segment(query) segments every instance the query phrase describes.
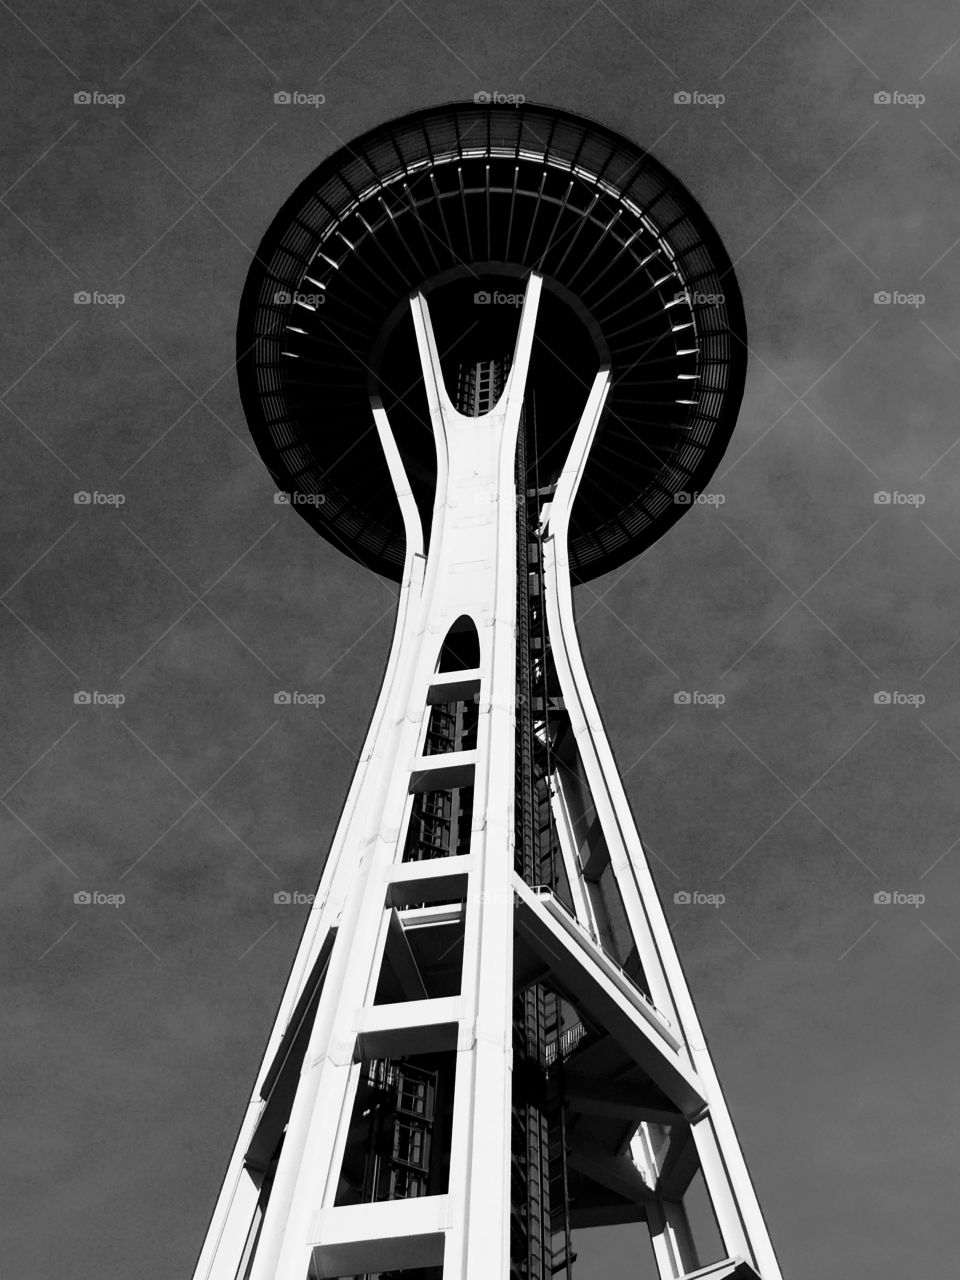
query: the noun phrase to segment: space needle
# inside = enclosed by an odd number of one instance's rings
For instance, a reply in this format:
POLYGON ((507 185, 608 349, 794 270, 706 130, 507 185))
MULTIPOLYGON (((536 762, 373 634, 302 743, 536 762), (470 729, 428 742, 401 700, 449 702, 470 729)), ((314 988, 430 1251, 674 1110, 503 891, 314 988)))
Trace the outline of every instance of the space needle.
POLYGON ((339 149, 305 179, 276 215, 250 268, 238 316, 238 374, 248 426, 273 480, 313 528, 363 567, 400 584, 392 645, 355 772, 306 925, 197 1264, 194 1280, 546 1280, 575 1277, 574 1231, 627 1223, 652 1242, 652 1273, 664 1280, 780 1280, 780 1270, 579 652, 571 588, 628 562, 665 534, 709 481, 733 431, 745 377, 745 320, 735 275, 716 232, 688 190, 643 148, 600 124, 548 106, 456 102, 388 121, 339 149))

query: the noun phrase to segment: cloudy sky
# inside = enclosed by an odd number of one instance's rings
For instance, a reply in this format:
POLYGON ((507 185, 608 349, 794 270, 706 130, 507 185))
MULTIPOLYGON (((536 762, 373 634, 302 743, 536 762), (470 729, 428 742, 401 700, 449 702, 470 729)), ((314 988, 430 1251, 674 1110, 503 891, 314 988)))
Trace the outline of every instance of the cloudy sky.
MULTIPOLYGON (((252 251, 283 198, 334 148, 387 117, 488 89, 593 115, 650 148, 700 199, 738 267, 751 337, 748 383, 739 425, 711 488, 724 501, 694 509, 638 562, 577 592, 585 655, 786 1276, 891 1279, 943 1271, 955 1253, 960 979, 960 513, 954 498, 960 464, 960 16, 950 3, 640 3, 636 0, 449 6, 432 0, 124 5, 112 0, 70 8, 43 1, 2 6, 3 334, 0 344, 3 501, 2 921, 4 1272, 23 1279, 164 1280, 190 1273, 303 922, 303 908, 274 904, 277 889, 312 891, 352 772, 388 643, 396 589, 341 556, 282 506, 246 434, 233 373, 235 312, 252 251), (323 691, 323 710, 273 705, 277 688, 323 691), (322 108, 274 105, 277 90, 326 95, 322 108), (721 907, 671 906, 681 889, 725 896, 721 907), (122 906, 74 904, 78 891, 125 895, 122 906), (722 706, 675 704, 679 691, 723 694, 722 706), (713 103, 676 103, 676 93, 713 95, 713 103), (79 704, 77 691, 125 698, 79 704), (76 505, 81 490, 111 499, 76 505)), ((581 1234, 579 1280, 644 1280, 653 1272, 633 1232, 581 1234)))

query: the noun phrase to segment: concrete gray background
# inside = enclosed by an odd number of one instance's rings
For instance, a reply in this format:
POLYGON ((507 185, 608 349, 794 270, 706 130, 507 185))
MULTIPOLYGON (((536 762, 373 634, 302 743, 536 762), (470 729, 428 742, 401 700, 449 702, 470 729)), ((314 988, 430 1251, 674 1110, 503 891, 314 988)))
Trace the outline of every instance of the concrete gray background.
MULTIPOLYGON (((630 568, 577 591, 584 652, 786 1275, 831 1280, 943 1273, 955 1243, 960 860, 960 513, 957 509, 960 363, 960 17, 950 3, 553 3, 220 3, 58 6, 0 4, 8 72, 2 83, 2 344, 3 578, 2 913, 4 1273, 24 1279, 165 1280, 190 1273, 303 921, 303 908, 274 904, 276 890, 311 892, 340 809, 386 653, 395 589, 344 559, 282 506, 248 440, 232 371, 235 311, 251 253, 281 200, 333 148, 388 116, 486 89, 553 103, 594 116, 651 148, 700 198, 737 264, 750 326, 751 363, 741 422, 712 487, 724 504, 696 509, 630 568), (277 688, 326 693, 321 710, 274 706, 277 688), (326 94, 323 108, 273 105, 277 89, 326 94), (722 907, 673 905, 680 890, 726 895, 722 907), (677 690, 724 694, 722 707, 675 704, 677 690), (76 891, 125 894, 123 906, 74 904, 76 891), (124 694, 123 706, 74 704, 76 691, 124 694), (124 505, 74 505, 75 491, 124 495, 124 505), (76 91, 126 95, 122 106, 73 103, 76 91), (721 106, 675 104, 677 91, 726 95, 721 106), (73 303, 79 290, 125 295, 122 305, 73 303), (926 895, 921 906, 874 903, 876 892, 926 895), (925 95, 923 105, 874 102, 877 92, 925 95), (874 302, 881 290, 924 296, 923 304, 874 302), (875 491, 923 496, 920 502, 875 504, 875 491), (878 690, 914 698, 878 706, 878 690)), ((652 1276, 644 1231, 580 1234, 580 1280, 652 1276)))

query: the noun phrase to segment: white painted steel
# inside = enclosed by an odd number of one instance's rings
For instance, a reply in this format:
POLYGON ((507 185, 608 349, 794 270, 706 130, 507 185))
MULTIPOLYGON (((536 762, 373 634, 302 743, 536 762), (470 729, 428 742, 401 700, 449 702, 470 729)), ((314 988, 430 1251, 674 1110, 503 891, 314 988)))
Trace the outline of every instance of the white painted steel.
MULTIPOLYGON (((748 1258, 764 1280, 780 1280, 780 1273, 588 682, 576 640, 567 550, 570 513, 611 381, 606 367, 597 372, 564 470, 543 520, 544 592, 553 658, 582 763, 582 770, 646 975, 653 1009, 600 950, 565 789, 558 778, 552 800, 579 924, 519 883, 514 876, 517 582, 515 452, 541 288, 540 276, 530 275, 511 368, 500 402, 480 418, 460 415, 446 392, 426 300, 414 294, 411 306, 437 454, 437 483, 428 556, 420 519, 386 413, 377 399, 371 408, 404 519, 406 555, 394 634, 384 681, 342 816, 198 1263, 194 1280, 236 1280, 258 1218, 256 1186, 243 1161, 265 1108, 259 1094, 279 1052, 293 1012, 316 972, 326 942, 329 963, 250 1274, 252 1280, 306 1280, 311 1264, 320 1276, 443 1259, 443 1280, 505 1280, 509 1273, 513 958, 516 897, 527 903, 529 928, 555 943, 564 966, 584 966, 645 1060, 662 1055, 654 1075, 682 1098, 728 1256, 748 1258), (334 1206, 362 1053, 408 1052, 448 1045, 457 1049, 448 1192, 422 1202, 334 1206), (374 1005, 380 964, 390 931, 450 918, 464 922, 462 986, 458 996, 374 1005), (474 803, 469 855, 434 863, 400 866, 414 774, 473 778, 474 803), (479 684, 477 748, 450 756, 421 756, 431 702, 479 684), (480 667, 468 673, 436 673, 440 649, 451 625, 463 614, 474 620, 480 640, 480 667), (463 907, 403 907, 428 900, 434 899, 463 895, 463 907)), ((627 1157, 618 1157, 604 1176, 642 1191, 660 1276, 676 1280, 694 1259, 683 1208, 658 1194, 656 1162, 643 1123, 627 1157)), ((602 1153, 583 1148, 577 1158, 596 1168, 602 1153)))

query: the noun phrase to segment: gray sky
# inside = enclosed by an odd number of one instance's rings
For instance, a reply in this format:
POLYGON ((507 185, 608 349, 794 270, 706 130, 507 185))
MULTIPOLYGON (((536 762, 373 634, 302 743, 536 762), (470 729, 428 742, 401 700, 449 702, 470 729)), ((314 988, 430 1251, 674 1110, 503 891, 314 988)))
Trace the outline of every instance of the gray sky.
MULTIPOLYGON (((2 340, 3 587, 2 894, 4 1271, 27 1280, 61 1273, 80 1280, 165 1280, 190 1273, 303 922, 303 909, 273 904, 276 889, 312 891, 345 794, 386 653, 395 589, 342 557, 283 506, 247 437, 232 370, 236 307, 252 250, 284 197, 333 148, 389 116, 487 88, 588 113, 651 148, 699 197, 738 265, 752 353, 741 421, 712 487, 724 504, 694 509, 638 562, 578 592, 582 645, 601 705, 785 1273, 831 1280, 941 1273, 955 1251, 960 852, 960 515, 953 497, 960 465, 959 18, 954 5, 573 2, 447 6, 438 3, 86 5, 69 11, 44 0, 0 10, 9 74, 3 79, 2 340), (325 692, 323 710, 273 706, 277 688, 325 692), (327 95, 322 109, 273 105, 278 88, 327 95), (725 894, 722 907, 671 906, 678 889, 725 894), (675 705, 676 690, 723 693, 723 707, 675 705), (126 895, 123 906, 74 905, 77 890, 126 895), (77 690, 126 696, 124 706, 74 704, 77 690), (74 505, 75 491, 123 494, 124 504, 74 505), (676 91, 726 95, 721 106, 675 104, 676 91), (123 105, 73 103, 79 90, 126 96, 123 105), (926 896, 922 905, 874 904, 877 891, 926 896), (923 104, 874 102, 877 92, 926 96, 923 104), (74 305, 81 289, 126 300, 74 305), (878 490, 911 498, 876 504, 878 490)), ((608 1239, 582 1234, 580 1280, 650 1277, 644 1227, 608 1239)))

